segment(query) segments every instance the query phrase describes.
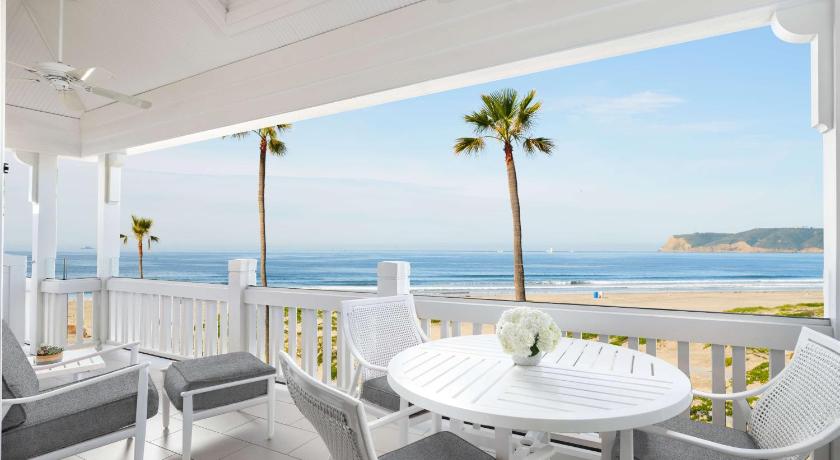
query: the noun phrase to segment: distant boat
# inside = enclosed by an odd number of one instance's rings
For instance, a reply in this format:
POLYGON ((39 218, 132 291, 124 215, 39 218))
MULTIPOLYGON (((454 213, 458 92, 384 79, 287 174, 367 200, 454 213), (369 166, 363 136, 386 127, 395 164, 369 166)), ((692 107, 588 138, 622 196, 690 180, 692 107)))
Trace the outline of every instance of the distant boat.
POLYGON ((548 248, 546 251, 546 253, 550 254, 554 253, 554 249, 552 248, 548 248))
POLYGON ((86 245, 81 247, 81 250, 93 250, 96 248, 89 246, 86 245))

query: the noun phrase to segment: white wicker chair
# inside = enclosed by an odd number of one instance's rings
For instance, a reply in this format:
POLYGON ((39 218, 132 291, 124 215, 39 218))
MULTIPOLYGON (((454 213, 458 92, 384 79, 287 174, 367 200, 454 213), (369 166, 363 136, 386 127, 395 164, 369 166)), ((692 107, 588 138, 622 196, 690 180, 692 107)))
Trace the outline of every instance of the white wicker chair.
POLYGON ((368 424, 364 405, 361 401, 331 387, 313 378, 302 371, 287 353, 281 351, 279 360, 289 392, 296 406, 314 427, 326 445, 333 460, 465 460, 492 460, 491 456, 450 432, 440 432, 378 457, 375 451, 370 430, 388 423, 399 414, 392 414, 368 424))
POLYGON ((761 387, 737 393, 717 394, 695 391, 696 396, 717 400, 730 400, 748 414, 748 425, 746 434, 730 428, 693 425, 687 420, 656 425, 639 429, 634 437, 635 453, 646 458, 681 458, 686 460, 695 458, 780 459, 804 459, 810 452, 823 446, 840 436, 840 341, 803 327, 791 363, 777 376, 761 387), (736 446, 723 444, 713 439, 739 439, 743 440, 736 446), (746 398, 761 395, 753 410, 746 398), (703 433, 693 432, 702 427, 703 433))
MULTIPOLYGON (((376 297, 342 302, 342 316, 341 327, 351 353, 358 363, 347 391, 351 396, 358 397, 374 406, 372 411, 378 415, 407 410, 409 404, 397 395, 387 383, 387 365, 394 356, 406 349, 429 341, 419 326, 412 295, 400 295, 387 297, 376 297)), ((407 421, 404 417, 400 422, 402 443, 407 440, 407 421)), ((439 427, 439 419, 434 425, 439 427)))

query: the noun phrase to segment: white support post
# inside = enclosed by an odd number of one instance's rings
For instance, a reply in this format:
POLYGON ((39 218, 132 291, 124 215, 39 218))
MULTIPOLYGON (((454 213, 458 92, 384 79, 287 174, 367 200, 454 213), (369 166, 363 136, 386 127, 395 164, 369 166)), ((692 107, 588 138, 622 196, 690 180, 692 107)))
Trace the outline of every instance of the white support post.
POLYGON ((125 156, 121 152, 98 156, 97 221, 97 276, 102 281, 100 293, 94 293, 94 304, 97 308, 95 312, 93 334, 98 347, 108 340, 110 333, 109 329, 110 319, 110 294, 107 289, 108 279, 119 276, 120 238, 120 223, 121 177, 125 156))
POLYGON ((410 263, 402 261, 380 261, 377 267, 377 294, 380 296, 389 296, 410 294, 410 263))
POLYGON ((55 263, 57 248, 57 198, 58 160, 57 156, 27 152, 16 152, 16 156, 24 163, 30 166, 30 201, 32 205, 32 256, 29 329, 30 347, 32 354, 44 340, 46 326, 53 326, 45 324, 44 300, 40 288, 41 280, 55 277, 55 263))
POLYGON ((228 279, 229 293, 228 301, 229 341, 228 349, 230 352, 237 351, 248 351, 247 340, 254 339, 248 337, 248 326, 246 320, 249 316, 244 311, 245 306, 244 297, 246 287, 256 285, 256 271, 257 263, 256 259, 235 259, 229 261, 229 275, 228 279))
POLYGON ((2 303, 2 317, 8 324, 22 346, 27 335, 26 326, 26 257, 18 255, 3 255, 2 295, 0 293, 0 303, 2 303))

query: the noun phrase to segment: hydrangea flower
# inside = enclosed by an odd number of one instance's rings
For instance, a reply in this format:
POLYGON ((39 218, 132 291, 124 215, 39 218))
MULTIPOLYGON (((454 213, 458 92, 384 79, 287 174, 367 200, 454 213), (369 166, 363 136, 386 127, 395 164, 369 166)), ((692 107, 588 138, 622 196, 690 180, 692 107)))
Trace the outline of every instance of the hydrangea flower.
POLYGON ((561 336, 560 330, 548 314, 540 310, 529 307, 518 307, 504 311, 497 325, 497 336, 505 352, 512 355, 525 357, 534 356, 541 352, 550 352, 555 349, 561 336))

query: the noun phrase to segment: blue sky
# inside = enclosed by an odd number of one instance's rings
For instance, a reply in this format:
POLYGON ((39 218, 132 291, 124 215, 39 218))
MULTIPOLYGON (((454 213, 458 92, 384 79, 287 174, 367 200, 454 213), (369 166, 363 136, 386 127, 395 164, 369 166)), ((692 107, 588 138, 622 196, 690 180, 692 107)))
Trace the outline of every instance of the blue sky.
MULTIPOLYGON (((558 146, 552 157, 517 156, 525 249, 626 250, 655 250, 672 234, 700 231, 737 231, 770 226, 821 226, 821 139, 809 125, 809 47, 783 43, 764 28, 417 98, 298 123, 286 137, 288 157, 269 159, 267 190, 269 249, 510 249, 511 227, 504 166, 499 146, 491 145, 477 158, 456 158, 450 149, 455 138, 471 134, 461 115, 478 107, 480 94, 500 88, 536 89, 545 107, 534 134, 553 138, 558 146)), ((248 141, 214 140, 130 157, 125 168, 123 210, 125 228, 131 212, 155 218, 162 250, 256 249, 256 139, 248 141)), ((95 244, 95 165, 63 160, 60 166, 60 248, 69 249, 95 244)), ((23 175, 11 175, 8 185, 8 246, 13 249, 28 249, 30 227, 23 175)))

